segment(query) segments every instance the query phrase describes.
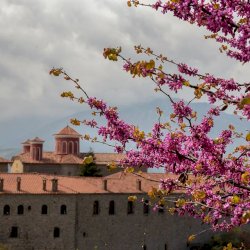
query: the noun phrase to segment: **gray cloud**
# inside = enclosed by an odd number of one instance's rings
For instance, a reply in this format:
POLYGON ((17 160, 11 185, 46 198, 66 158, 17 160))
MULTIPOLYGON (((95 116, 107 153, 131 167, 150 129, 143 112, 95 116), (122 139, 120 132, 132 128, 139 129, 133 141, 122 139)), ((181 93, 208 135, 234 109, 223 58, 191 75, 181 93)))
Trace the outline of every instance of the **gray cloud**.
MULTIPOLYGON (((86 89, 91 95, 96 95, 105 99, 115 105, 121 106, 147 102, 153 99, 162 98, 152 91, 153 85, 149 80, 141 79, 133 79, 122 70, 122 64, 104 60, 102 53, 104 47, 122 45, 125 54, 132 56, 133 45, 142 44, 179 61, 185 62, 200 68, 202 72, 210 72, 219 76, 234 77, 242 81, 246 81, 249 74, 249 66, 239 64, 218 52, 218 45, 210 41, 204 40, 203 36, 206 32, 191 25, 183 23, 170 15, 163 15, 153 10, 146 8, 127 8, 126 1, 98 0, 77 0, 73 1, 65 0, 20 0, 16 1, 4 0, 0 2, 0 50, 1 54, 0 63, 0 103, 2 110, 1 119, 9 119, 13 117, 21 117, 27 115, 40 115, 47 117, 54 118, 84 109, 83 107, 63 100, 58 96, 60 92, 67 89, 73 89, 68 82, 53 78, 47 74, 52 66, 62 66, 71 74, 82 81, 86 89)), ((190 95, 185 93, 180 95, 185 98, 190 95)))

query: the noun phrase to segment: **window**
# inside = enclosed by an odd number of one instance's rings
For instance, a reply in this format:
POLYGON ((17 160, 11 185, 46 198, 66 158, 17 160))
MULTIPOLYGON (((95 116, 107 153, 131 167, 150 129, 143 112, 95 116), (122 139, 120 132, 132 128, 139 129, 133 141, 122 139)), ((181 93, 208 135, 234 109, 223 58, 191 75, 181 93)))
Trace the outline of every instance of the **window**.
POLYGON ((18 227, 14 226, 11 228, 10 234, 10 238, 17 238, 18 236, 18 227))
POLYGON ((134 212, 134 203, 132 201, 128 201, 127 213, 129 214, 133 214, 134 212))
POLYGON ((59 238, 60 236, 60 228, 56 227, 54 229, 54 238, 59 238))
POLYGON ((63 154, 67 154, 67 142, 65 141, 63 141, 62 146, 62 152, 63 154))
POLYGON ((167 244, 164 245, 164 250, 167 250, 167 244))
POLYGON ((98 201, 94 201, 93 208, 93 215, 95 215, 99 214, 99 202, 98 201))
POLYGON ((17 214, 20 215, 24 214, 24 206, 23 205, 19 205, 17 208, 17 214))
POLYGON ((79 154, 79 148, 77 140, 75 143, 75 153, 78 154, 79 154))
POLYGON ((67 153, 72 154, 74 153, 74 145, 72 141, 70 141, 69 144, 69 152, 67 153))
POLYGON ((57 142, 57 152, 62 153, 62 148, 61 143, 57 142))
POLYGON ((61 205, 61 214, 67 214, 67 209, 66 205, 61 205))
POLYGON ((41 214, 45 214, 44 215, 48 213, 48 209, 47 205, 42 205, 41 214))
POLYGON ((109 206, 109 215, 114 215, 115 213, 115 203, 112 199, 112 201, 110 201, 109 206))
POLYGON ((146 245, 143 245, 142 248, 144 250, 148 249, 147 248, 146 245))
POLYGON ((158 213, 160 213, 160 214, 164 213, 164 206, 163 205, 159 205, 158 209, 158 213))
POLYGON ((149 201, 147 200, 145 200, 143 204, 143 213, 147 215, 148 213, 149 215, 149 207, 150 209, 149 205, 149 201))
POLYGON ((38 147, 36 148, 36 152, 37 158, 36 159, 40 160, 41 156, 40 148, 38 147))
POLYGON ((6 215, 10 215, 10 206, 9 205, 5 205, 3 209, 3 214, 6 215))

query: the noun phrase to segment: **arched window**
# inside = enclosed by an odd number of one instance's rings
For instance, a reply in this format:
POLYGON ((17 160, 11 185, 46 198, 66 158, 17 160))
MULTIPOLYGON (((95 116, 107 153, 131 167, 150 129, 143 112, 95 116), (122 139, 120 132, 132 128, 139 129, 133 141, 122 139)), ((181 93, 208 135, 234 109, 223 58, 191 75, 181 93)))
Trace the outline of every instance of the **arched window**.
POLYGON ((133 214, 134 212, 134 205, 133 201, 128 201, 127 213, 129 214, 133 214))
POLYGON ((62 153, 62 150, 61 143, 57 141, 56 148, 57 146, 57 152, 62 153))
POLYGON ((164 250, 167 250, 167 244, 164 245, 164 250))
POLYGON ((10 206, 9 205, 5 205, 3 209, 3 214, 6 215, 10 215, 10 206))
POLYGON ((67 214, 67 209, 66 205, 61 205, 61 209, 60 210, 61 214, 67 214))
POLYGON ((114 215, 115 213, 115 203, 112 199, 112 201, 110 201, 109 206, 109 215, 114 215))
POLYGON ((62 152, 63 154, 67 154, 67 143, 68 142, 64 141, 62 143, 62 152))
POLYGON ((143 212, 145 215, 149 214, 149 207, 150 209, 149 205, 149 201, 147 200, 145 200, 143 204, 143 212))
POLYGON ((35 159, 40 160, 41 159, 41 155, 40 148, 38 146, 36 149, 37 153, 36 154, 37 158, 35 159))
POLYGON ((31 148, 32 156, 33 159, 35 159, 36 155, 35 148, 31 148))
POLYGON ((69 144, 69 148, 68 153, 70 154, 74 154, 74 145, 72 141, 70 141, 69 144))
POLYGON ((95 215, 99 214, 99 202, 98 201, 94 201, 93 206, 93 215, 95 215))
POLYGON ((47 214, 48 213, 48 209, 47 205, 42 205, 41 212, 41 214, 47 214))
POLYGON ((24 206, 23 205, 19 205, 17 208, 17 214, 20 215, 24 214, 24 206))
POLYGON ((73 153, 78 154, 79 154, 79 145, 77 141, 75 141, 75 152, 73 153))
POLYGON ((56 227, 54 229, 54 238, 59 238, 60 236, 60 228, 56 227))

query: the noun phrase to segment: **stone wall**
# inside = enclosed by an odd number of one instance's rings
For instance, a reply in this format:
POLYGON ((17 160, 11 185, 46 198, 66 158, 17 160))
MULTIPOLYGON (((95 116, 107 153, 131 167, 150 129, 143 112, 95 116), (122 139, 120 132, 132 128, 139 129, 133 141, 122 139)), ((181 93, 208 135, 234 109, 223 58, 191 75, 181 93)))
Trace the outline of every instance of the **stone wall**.
POLYGON ((24 172, 33 172, 50 174, 70 176, 78 176, 80 173, 80 169, 79 165, 73 164, 31 164, 25 163, 24 166, 24 172))
MULTIPOLYGON (((141 249, 154 250, 181 250, 188 249, 187 246, 186 241, 189 235, 198 232, 202 229, 199 222, 189 217, 184 217, 172 216, 167 212, 161 213, 150 210, 149 214, 143 214, 143 205, 140 201, 143 196, 138 196, 139 201, 134 204, 134 214, 128 214, 127 211, 128 195, 120 194, 95 195, 81 196, 77 199, 78 215, 77 237, 78 241, 77 244, 79 249, 88 249, 131 250, 141 249), (98 200, 100 205, 100 213, 97 215, 93 215, 93 204, 95 200, 98 200), (115 203, 115 215, 109 215, 109 203, 112 199, 115 203)), ((202 241, 209 239, 209 234, 205 234, 197 240, 202 241)))
MULTIPOLYGON (((0 243, 9 245, 11 250, 77 250, 107 249, 112 250, 134 250, 138 249, 155 250, 180 250, 188 249, 186 245, 186 240, 189 235, 198 232, 202 229, 199 222, 191 218, 173 216, 166 212, 161 213, 150 211, 148 215, 143 213, 143 206, 141 202, 137 201, 134 205, 134 213, 130 214, 127 213, 128 194, 84 194, 66 195, 58 194, 36 195, 21 194, 12 195, 2 194, 2 198, 0 201, 0 243), (18 227, 18 238, 10 238, 11 227, 18 227), (99 201, 99 214, 93 215, 93 205, 94 201, 99 201), (109 215, 109 202, 114 200, 115 210, 113 215, 109 215), (24 205, 24 215, 18 215, 17 211, 17 205, 24 205), (10 215, 3 215, 3 209, 6 204, 10 206, 10 215), (42 215, 41 211, 42 205, 48 205, 48 215, 42 215), (54 227, 60 228, 60 237, 54 238, 54 227), (67 214, 61 214, 60 205, 66 205, 67 209, 67 214)), ((208 239, 209 235, 205 234, 197 240, 201 241, 208 239)), ((142 195, 139 195, 137 200, 141 200, 142 195)))
MULTIPOLYGON (((25 163, 23 169, 24 169, 23 172, 33 172, 42 173, 59 175, 70 176, 79 176, 80 174, 80 165, 78 164, 37 164, 25 163)), ((98 168, 101 170, 100 173, 102 176, 107 176, 123 170, 117 168, 117 169, 110 171, 109 172, 106 165, 97 165, 97 169, 98 168)))
POLYGON ((2 172, 7 173, 8 171, 8 163, 0 163, 0 172, 2 172))
POLYGON ((9 250, 51 250, 76 249, 75 244, 75 211, 75 196, 69 195, 1 195, 0 206, 0 242, 9 246, 9 250), (11 238, 10 235, 12 227, 18 227, 18 238, 11 238), (6 204, 10 206, 10 215, 3 215, 3 209, 6 204), (22 205, 24 206, 24 214, 17 215, 17 206, 22 205), (60 228, 60 237, 54 239, 54 228, 56 227, 60 228), (67 207, 67 214, 60 214, 60 206, 65 204, 67 207), (42 205, 48 205, 48 214, 41 214, 42 205))

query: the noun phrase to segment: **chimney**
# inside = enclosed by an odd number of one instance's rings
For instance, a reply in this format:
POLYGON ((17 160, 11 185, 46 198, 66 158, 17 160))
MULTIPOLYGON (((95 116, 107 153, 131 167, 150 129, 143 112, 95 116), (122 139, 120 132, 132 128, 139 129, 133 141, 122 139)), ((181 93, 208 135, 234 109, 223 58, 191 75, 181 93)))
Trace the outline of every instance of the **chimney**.
POLYGON ((106 179, 104 179, 103 182, 103 188, 106 192, 108 190, 107 187, 108 182, 107 184, 108 180, 106 179))
POLYGON ((30 155, 31 159, 37 161, 41 161, 43 157, 42 154, 43 156, 43 145, 44 141, 41 139, 37 137, 31 140, 29 140, 30 146, 30 155))
POLYGON ((43 191, 46 191, 46 179, 43 179, 43 191))
POLYGON ((140 191, 142 191, 142 189, 141 185, 141 183, 142 185, 141 180, 137 179, 137 189, 140 191))
POLYGON ((0 178, 0 192, 3 192, 4 183, 4 179, 2 178, 0 178))
POLYGON ((58 179, 55 179, 55 178, 51 180, 52 182, 52 192, 58 192, 58 179))
POLYGON ((21 191, 21 177, 17 177, 17 191, 21 191))
POLYGON ((30 140, 29 139, 27 140, 26 141, 22 143, 23 147, 23 153, 29 153, 30 151, 30 140))

